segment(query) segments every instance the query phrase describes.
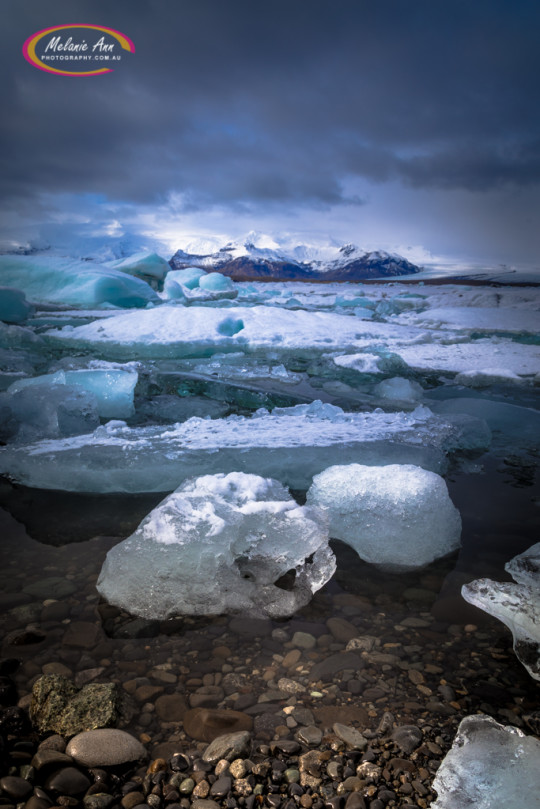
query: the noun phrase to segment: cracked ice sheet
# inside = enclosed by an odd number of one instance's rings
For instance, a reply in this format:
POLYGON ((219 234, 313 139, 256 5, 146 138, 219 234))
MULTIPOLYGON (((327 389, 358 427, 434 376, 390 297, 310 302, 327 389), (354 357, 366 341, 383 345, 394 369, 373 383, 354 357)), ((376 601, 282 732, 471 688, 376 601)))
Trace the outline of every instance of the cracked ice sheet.
POLYGON ((392 349, 412 369, 419 372, 450 373, 454 374, 469 371, 479 371, 496 367, 510 371, 521 376, 535 375, 540 367, 540 346, 520 343, 510 340, 493 338, 447 344, 428 342, 411 345, 393 345, 392 349))
POLYGON ((290 311, 267 306, 215 308, 170 306, 165 305, 158 308, 119 315, 106 320, 74 328, 67 327, 60 331, 55 330, 45 333, 50 345, 74 348, 91 347, 102 356, 118 358, 209 356, 217 351, 231 351, 258 352, 268 350, 282 352, 348 350, 356 348, 360 341, 387 342, 419 339, 420 329, 382 323, 374 323, 352 316, 320 312, 290 311))
POLYGON ((61 440, 49 440, 17 448, 0 450, 0 472, 28 486, 82 492, 127 492, 172 491, 187 477, 219 472, 244 471, 275 478, 292 488, 303 489, 309 486, 313 476, 332 464, 359 462, 365 464, 412 463, 437 472, 444 468, 444 452, 455 447, 459 431, 443 418, 434 416, 427 408, 419 408, 412 413, 345 413, 339 408, 315 402, 291 408, 276 408, 271 414, 263 409, 250 418, 234 416, 225 419, 207 420, 196 418, 168 427, 128 428, 124 422, 112 422, 88 435, 61 440))
POLYGON ((536 334, 540 333, 540 312, 529 309, 514 308, 462 306, 456 307, 432 308, 422 313, 404 314, 393 320, 406 325, 420 325, 436 329, 440 328, 476 331, 489 331, 497 333, 536 334))

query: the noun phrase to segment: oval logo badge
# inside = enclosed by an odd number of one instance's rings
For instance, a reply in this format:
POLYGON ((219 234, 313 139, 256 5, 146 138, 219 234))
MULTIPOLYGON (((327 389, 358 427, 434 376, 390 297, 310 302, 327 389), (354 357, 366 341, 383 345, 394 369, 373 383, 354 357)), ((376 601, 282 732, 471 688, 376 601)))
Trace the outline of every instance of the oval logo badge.
POLYGON ((28 62, 35 67, 46 72, 66 76, 95 76, 111 72, 120 64, 125 53, 135 53, 134 43, 127 36, 116 30, 98 25, 77 24, 50 27, 37 32, 26 40, 23 46, 23 55, 28 62))

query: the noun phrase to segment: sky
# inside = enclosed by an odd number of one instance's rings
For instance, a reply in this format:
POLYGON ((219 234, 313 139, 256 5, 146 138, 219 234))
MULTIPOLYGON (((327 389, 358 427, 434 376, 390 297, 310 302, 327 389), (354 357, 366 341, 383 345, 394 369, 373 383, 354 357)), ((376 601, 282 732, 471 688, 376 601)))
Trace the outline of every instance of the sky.
POLYGON ((256 231, 307 243, 354 243, 367 249, 391 249, 423 264, 540 267, 540 106, 538 102, 540 3, 529 0, 153 0, 3 0, 0 56, 3 79, 3 114, 0 132, 1 194, 0 242, 3 247, 124 237, 142 242, 155 240, 171 253, 199 235, 225 241, 256 231), (130 37, 136 48, 110 74, 88 77, 56 76, 33 67, 22 57, 23 42, 36 31, 73 22, 111 27, 130 37))

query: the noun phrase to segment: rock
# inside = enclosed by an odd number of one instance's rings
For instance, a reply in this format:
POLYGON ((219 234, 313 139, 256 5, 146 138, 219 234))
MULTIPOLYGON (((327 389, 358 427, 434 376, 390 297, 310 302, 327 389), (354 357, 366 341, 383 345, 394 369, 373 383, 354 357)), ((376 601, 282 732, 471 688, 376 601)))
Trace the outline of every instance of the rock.
POLYGON ((238 732, 225 734, 214 739, 205 751, 203 755, 203 761, 216 764, 215 763, 223 758, 229 761, 249 755, 251 743, 251 734, 247 731, 242 731, 238 732))
POLYGON ((335 734, 351 748, 360 751, 365 750, 368 744, 368 742, 358 730, 343 724, 336 722, 333 725, 333 730, 335 734))
POLYGON ((331 729, 336 721, 345 725, 346 723, 355 722, 365 727, 369 724, 369 716, 367 711, 363 706, 350 704, 341 706, 329 705, 322 705, 313 707, 313 713, 317 722, 324 729, 331 729))
POLYGON ((246 714, 234 710, 197 708, 188 711, 185 715, 183 721, 185 732, 192 738, 206 742, 210 742, 225 734, 234 734, 241 731, 250 731, 253 726, 253 718, 246 714))
POLYGON ((66 751, 77 763, 89 767, 101 767, 114 766, 141 759, 146 756, 146 750, 138 740, 125 731, 109 728, 90 730, 76 735, 68 744, 66 751))
POLYGON ((52 598, 60 600, 64 599, 74 594, 77 590, 77 586, 74 582, 70 581, 63 577, 45 577, 34 583, 24 586, 23 592, 33 596, 39 599, 50 599, 52 598))
POLYGON ((422 731, 415 725, 403 725, 397 727, 392 733, 391 738, 404 753, 409 754, 419 746, 422 741, 423 737, 422 731))
POLYGON ((315 746, 319 745, 322 739, 322 731, 315 726, 311 725, 302 728, 297 732, 296 737, 303 743, 309 746, 315 746))
POLYGON ((513 636, 513 646, 516 656, 535 680, 540 680, 540 542, 523 553, 515 557, 506 564, 505 568, 512 576, 516 583, 499 583, 486 578, 476 580, 463 586, 461 592, 466 601, 499 619, 509 628, 513 636))
POLYGON ((33 788, 29 781, 17 776, 5 776, 0 779, 0 789, 17 803, 25 800, 33 793, 33 788))
POLYGON ((356 636, 349 640, 346 647, 346 652, 357 650, 371 652, 375 647, 377 639, 373 636, 367 635, 362 635, 360 636, 356 636))
POLYGON ((175 694, 169 695, 165 694, 158 697, 155 702, 155 708, 157 716, 163 721, 178 722, 183 720, 188 708, 185 700, 183 696, 179 694, 175 694))
POLYGON ((40 747, 31 760, 31 765, 38 771, 46 767, 58 769, 62 766, 67 766, 74 763, 72 757, 61 751, 40 747))
POLYGON ((461 521, 459 513, 450 500, 445 480, 435 473, 409 464, 393 464, 385 466, 369 466, 352 464, 344 466, 333 466, 315 476, 307 497, 308 504, 326 509, 330 522, 330 536, 352 546, 362 559, 392 572, 401 572, 421 567, 456 550, 460 546, 461 521))
POLYGON ((91 795, 86 795, 83 799, 83 803, 84 809, 108 809, 115 801, 115 796, 105 793, 96 793, 91 795))
POLYGON ((91 783, 89 779, 79 770, 74 767, 65 767, 52 774, 45 780, 45 788, 62 795, 75 796, 80 795, 85 792, 90 787, 91 783))
POLYGON ((443 760, 433 783, 433 787, 439 798, 431 804, 433 809, 463 809, 470 806, 476 809, 493 809, 504 806, 510 809, 537 806, 540 792, 540 742, 514 727, 501 725, 489 716, 469 716, 462 720, 450 751, 443 760))
POLYGON ((326 625, 333 636, 336 640, 345 643, 345 644, 357 636, 358 630, 352 623, 342 618, 336 617, 332 617, 326 621, 326 625))
POLYGON ((70 646, 78 648, 90 649, 97 645, 103 638, 103 632, 100 626, 93 623, 81 621, 77 621, 70 624, 63 638, 62 643, 66 646, 70 646))
POLYGON ((296 646, 308 650, 314 648, 316 644, 316 638, 309 633, 298 631, 293 634, 292 642, 293 646, 296 646))
POLYGON ((67 737, 83 731, 114 725, 120 716, 121 700, 119 688, 114 684, 88 684, 79 691, 72 682, 58 675, 44 675, 35 682, 32 691, 32 699, 30 709, 30 716, 33 723, 41 733, 51 731, 67 737))
POLYGON ((359 670, 365 667, 365 663, 361 656, 353 652, 340 652, 327 657, 312 667, 309 676, 310 682, 316 682, 320 680, 326 682, 331 681, 336 674, 345 669, 359 670))

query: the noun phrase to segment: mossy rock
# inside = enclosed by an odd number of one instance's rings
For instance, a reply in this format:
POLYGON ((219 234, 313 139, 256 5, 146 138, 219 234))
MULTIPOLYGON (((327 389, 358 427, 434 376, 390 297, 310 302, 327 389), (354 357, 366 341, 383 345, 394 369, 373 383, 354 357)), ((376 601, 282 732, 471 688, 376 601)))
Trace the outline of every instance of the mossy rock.
POLYGON ((66 736, 71 736, 86 730, 115 726, 121 714, 121 696, 117 685, 113 683, 97 684, 88 684, 79 690, 72 681, 60 675, 52 674, 40 677, 34 684, 30 709, 30 719, 40 732, 51 732, 66 736))

